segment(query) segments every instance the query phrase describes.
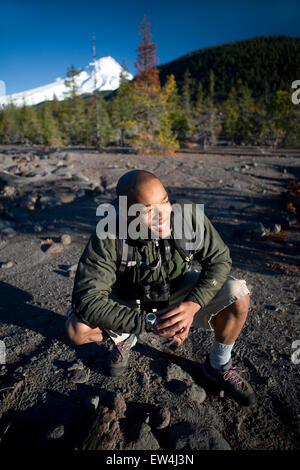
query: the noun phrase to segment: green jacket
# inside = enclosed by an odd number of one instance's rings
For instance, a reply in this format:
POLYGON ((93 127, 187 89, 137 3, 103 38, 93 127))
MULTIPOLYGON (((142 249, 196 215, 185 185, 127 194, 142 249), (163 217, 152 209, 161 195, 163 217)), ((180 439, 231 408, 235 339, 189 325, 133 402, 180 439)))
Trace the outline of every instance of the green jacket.
MULTIPOLYGON (((72 297, 72 305, 73 311, 80 320, 87 325, 94 328, 98 326, 103 329, 110 329, 114 331, 133 333, 137 334, 147 331, 144 316, 145 312, 122 305, 109 298, 113 285, 122 285, 123 289, 127 293, 131 291, 134 299, 135 270, 131 269, 132 275, 118 276, 117 261, 117 241, 113 239, 99 239, 95 228, 80 258, 74 281, 72 297)), ((201 307, 205 307, 221 288, 226 280, 230 271, 232 263, 228 246, 224 242, 208 218, 204 214, 204 241, 201 249, 194 253, 194 259, 200 262, 202 268, 198 283, 191 291, 185 300, 192 300, 198 303, 201 307)), ((187 268, 186 264, 174 246, 169 264, 169 276, 171 284, 180 281, 187 268)), ((135 242, 138 248, 138 253, 141 261, 149 264, 157 258, 159 248, 155 247, 155 240, 145 240, 140 239, 135 242)), ((158 277, 157 270, 152 273, 148 281, 153 283, 158 277)))

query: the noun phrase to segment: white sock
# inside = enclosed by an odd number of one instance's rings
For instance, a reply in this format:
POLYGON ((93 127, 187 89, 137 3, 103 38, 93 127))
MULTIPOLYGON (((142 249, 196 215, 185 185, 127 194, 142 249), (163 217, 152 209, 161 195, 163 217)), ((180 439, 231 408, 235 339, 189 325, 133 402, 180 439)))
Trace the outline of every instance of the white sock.
POLYGON ((231 357, 231 351, 234 345, 234 343, 231 345, 226 345, 219 342, 218 342, 215 338, 210 351, 210 357, 209 355, 211 365, 213 368, 221 370, 223 365, 224 365, 229 362, 229 361, 231 357))

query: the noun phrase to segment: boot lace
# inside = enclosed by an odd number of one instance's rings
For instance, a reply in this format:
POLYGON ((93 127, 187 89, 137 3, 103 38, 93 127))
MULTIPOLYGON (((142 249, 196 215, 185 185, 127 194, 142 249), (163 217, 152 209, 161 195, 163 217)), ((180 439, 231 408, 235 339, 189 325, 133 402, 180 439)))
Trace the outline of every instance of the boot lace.
POLYGON ((129 347, 128 343, 126 343, 126 339, 125 341, 122 341, 117 344, 114 345, 112 352, 112 360, 115 362, 117 362, 123 358, 124 354, 128 351, 129 347))
POLYGON ((223 377, 225 381, 228 381, 235 385, 237 385, 237 387, 245 390, 247 387, 244 381, 238 374, 239 373, 246 372, 246 370, 241 369, 237 367, 229 367, 231 368, 223 372, 223 377))

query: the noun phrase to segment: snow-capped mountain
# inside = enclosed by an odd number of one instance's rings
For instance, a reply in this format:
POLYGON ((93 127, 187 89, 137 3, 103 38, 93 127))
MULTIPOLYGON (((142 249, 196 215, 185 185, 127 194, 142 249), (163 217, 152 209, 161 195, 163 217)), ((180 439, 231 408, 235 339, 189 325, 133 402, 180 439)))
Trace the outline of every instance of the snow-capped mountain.
MULTIPOLYGON (((78 89, 78 94, 92 93, 96 90, 103 91, 110 91, 118 88, 120 81, 120 74, 123 69, 116 60, 109 56, 98 59, 90 64, 75 77, 75 82, 78 89)), ((34 105, 47 100, 52 100, 55 95, 58 100, 62 100, 66 98, 70 92, 70 88, 66 87, 64 83, 65 79, 57 78, 54 82, 40 87, 9 95, 4 96, 0 96, 0 105, 4 106, 12 102, 17 106, 22 106, 24 102, 28 105, 34 105)), ((133 77, 131 74, 126 72, 126 76, 130 81, 133 77)))

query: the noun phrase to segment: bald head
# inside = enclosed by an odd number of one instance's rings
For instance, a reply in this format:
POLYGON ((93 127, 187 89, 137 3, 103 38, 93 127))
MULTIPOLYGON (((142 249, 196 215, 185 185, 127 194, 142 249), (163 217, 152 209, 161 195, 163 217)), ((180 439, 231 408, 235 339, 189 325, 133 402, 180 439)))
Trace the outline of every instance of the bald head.
MULTIPOLYGON (((134 204, 141 204, 145 206, 142 212, 144 220, 143 223, 147 225, 149 230, 157 233, 159 237, 164 237, 170 235, 170 219, 171 205, 168 199, 168 195, 163 185, 157 177, 153 173, 143 170, 134 170, 126 173, 119 179, 116 190, 118 196, 126 196, 128 207, 134 204)), ((127 217, 127 221, 131 221, 134 217, 127 217)))
POLYGON ((144 170, 133 170, 124 174, 119 180, 116 188, 117 196, 128 196, 128 202, 131 203, 141 202, 144 197, 146 190, 153 185, 162 185, 158 178, 152 173, 148 171, 144 170))

